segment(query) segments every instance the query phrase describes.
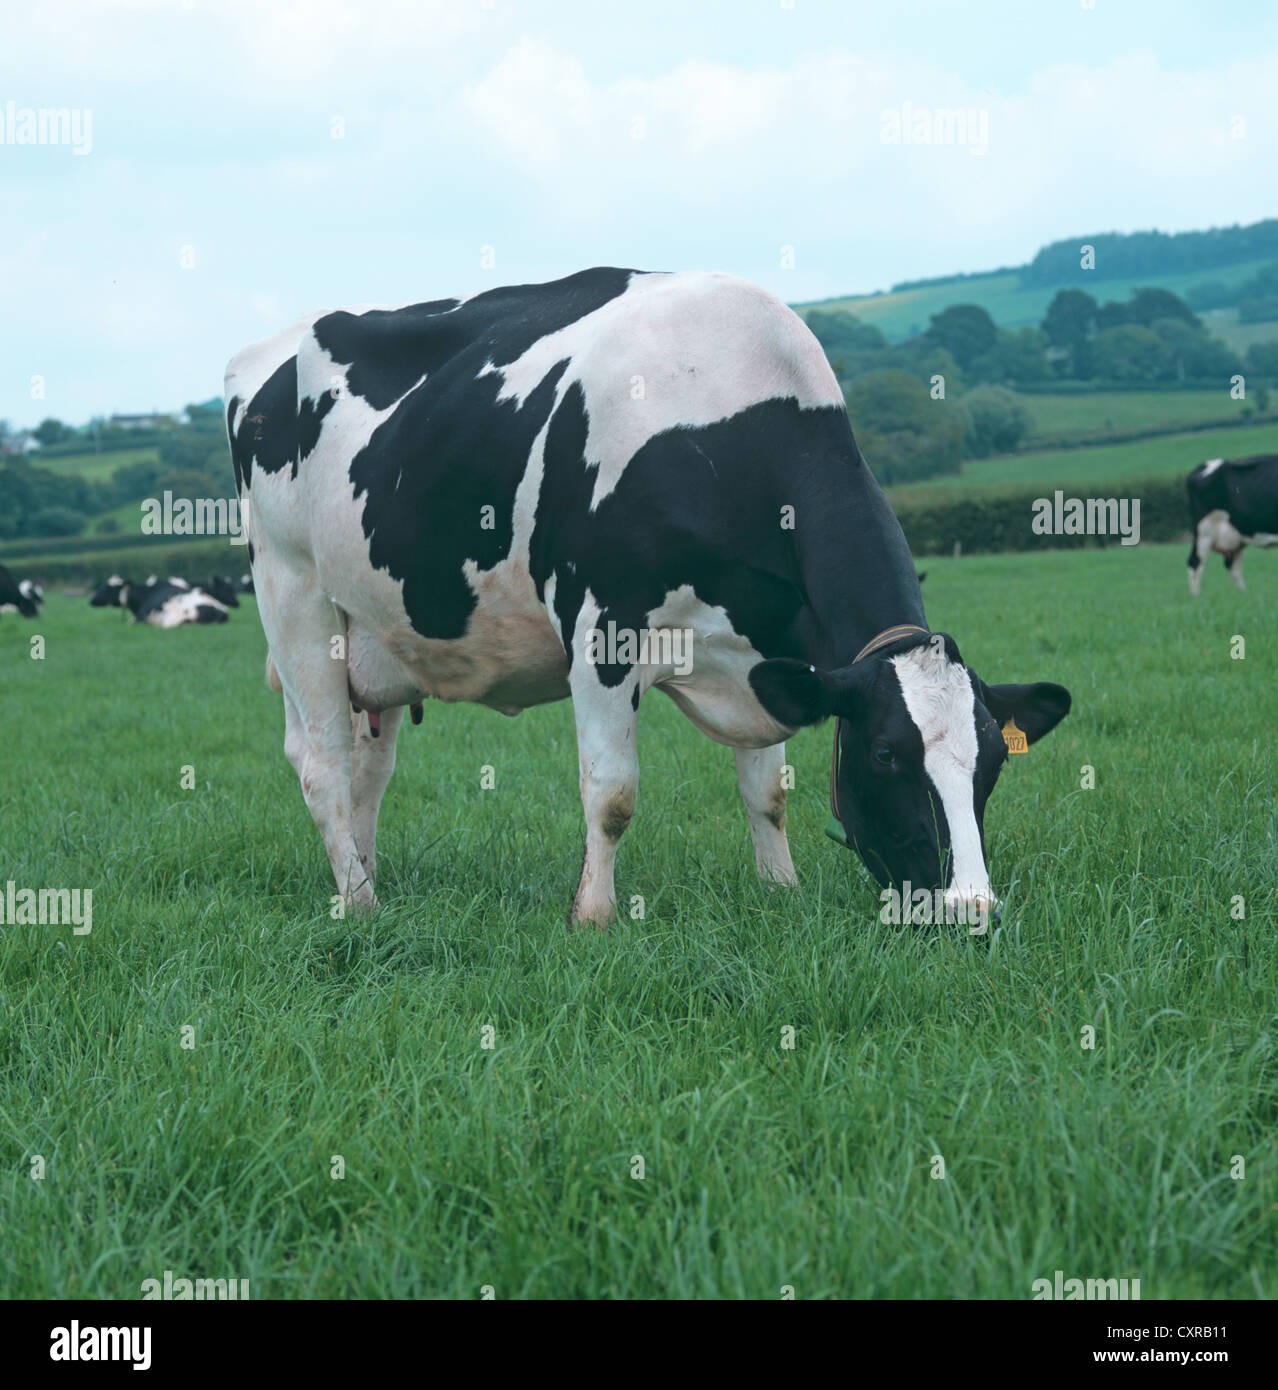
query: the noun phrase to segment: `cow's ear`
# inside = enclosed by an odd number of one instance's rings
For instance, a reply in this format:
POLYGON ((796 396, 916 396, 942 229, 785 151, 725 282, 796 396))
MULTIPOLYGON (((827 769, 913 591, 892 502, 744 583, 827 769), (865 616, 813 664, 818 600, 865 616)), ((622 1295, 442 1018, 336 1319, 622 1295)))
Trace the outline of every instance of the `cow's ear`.
POLYGON ((779 723, 787 727, 798 728, 819 722, 834 712, 835 688, 829 676, 808 663, 786 658, 763 660, 749 671, 748 680, 760 704, 779 723))
POLYGON ((1071 696, 1067 689, 1057 684, 1045 682, 1029 684, 1007 684, 988 686, 980 682, 982 700, 1001 728, 1013 719, 1026 738, 1028 744, 1032 744, 1050 732, 1071 710, 1071 696))

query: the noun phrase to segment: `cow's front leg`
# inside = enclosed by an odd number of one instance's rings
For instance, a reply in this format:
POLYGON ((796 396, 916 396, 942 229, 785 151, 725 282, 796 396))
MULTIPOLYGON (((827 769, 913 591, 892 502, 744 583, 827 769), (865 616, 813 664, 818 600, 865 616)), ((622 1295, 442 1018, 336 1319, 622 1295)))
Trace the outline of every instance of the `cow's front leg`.
POLYGON ((798 880, 792 861, 785 830, 787 791, 784 782, 785 748, 783 743, 760 749, 734 747, 739 789, 744 803, 755 853, 756 870, 763 879, 797 887, 798 880))
POLYGON ((615 916, 614 867, 618 843, 633 814, 636 805, 638 778, 637 739, 637 712, 633 698, 638 674, 632 670, 620 686, 608 687, 600 682, 597 669, 579 657, 574 662, 570 679, 578 740, 580 787, 586 826, 586 842, 581 876, 568 921, 603 926, 615 916))

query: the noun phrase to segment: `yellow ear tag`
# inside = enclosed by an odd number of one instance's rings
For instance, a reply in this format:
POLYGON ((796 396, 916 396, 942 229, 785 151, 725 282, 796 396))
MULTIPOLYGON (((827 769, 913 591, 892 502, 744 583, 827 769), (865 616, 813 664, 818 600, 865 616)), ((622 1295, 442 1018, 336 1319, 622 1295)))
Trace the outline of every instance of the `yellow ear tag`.
POLYGON ((1010 754, 1025 754, 1028 748, 1026 735, 1019 729, 1013 717, 1002 728, 1002 732, 1005 743, 1010 754))

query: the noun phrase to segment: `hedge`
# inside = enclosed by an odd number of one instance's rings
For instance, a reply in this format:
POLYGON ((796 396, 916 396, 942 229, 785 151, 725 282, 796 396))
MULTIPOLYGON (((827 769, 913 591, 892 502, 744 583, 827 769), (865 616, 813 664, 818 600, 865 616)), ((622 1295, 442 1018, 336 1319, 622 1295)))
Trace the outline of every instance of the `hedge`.
POLYGON ((35 578, 47 584, 94 585, 115 572, 134 579, 143 579, 153 573, 163 576, 173 574, 197 580, 219 573, 237 577, 248 570, 247 546, 232 546, 227 539, 202 540, 183 543, 170 537, 158 537, 168 546, 139 545, 135 537, 130 548, 96 547, 73 556, 47 552, 14 557, 7 552, 0 552, 0 563, 6 564, 17 578, 35 578))
POLYGON ((1078 484, 1057 489, 1038 485, 997 488, 974 488, 900 500, 892 505, 915 557, 952 554, 957 542, 967 554, 1074 548, 1120 544, 1121 536, 1035 534, 1033 527, 1035 501, 1043 497, 1054 502, 1055 491, 1061 491, 1066 506, 1070 498, 1139 499, 1139 536, 1141 542, 1170 542, 1189 538, 1190 516, 1183 477, 1159 477, 1109 484, 1078 484))
MULTIPOLYGON (((971 488, 901 498, 892 504, 915 557, 952 554, 957 541, 966 554, 1075 548, 1119 544, 1120 536, 1038 535, 1032 529, 1035 501, 1045 497, 1051 502, 1057 489, 1034 484, 995 488, 971 488)), ((19 559, 9 551, 0 554, 0 563, 8 563, 18 577, 37 577, 49 583, 96 583, 114 571, 140 578, 152 573, 203 577, 216 572, 237 575, 247 570, 247 547, 230 545, 229 540, 177 541, 170 537, 156 537, 167 545, 133 543, 124 547, 103 544, 74 556, 46 552, 19 559)), ((1141 542, 1171 542, 1189 538, 1190 518, 1183 477, 1155 477, 1106 485, 1078 484, 1061 488, 1066 503, 1070 498, 1140 499, 1139 532, 1141 542)))

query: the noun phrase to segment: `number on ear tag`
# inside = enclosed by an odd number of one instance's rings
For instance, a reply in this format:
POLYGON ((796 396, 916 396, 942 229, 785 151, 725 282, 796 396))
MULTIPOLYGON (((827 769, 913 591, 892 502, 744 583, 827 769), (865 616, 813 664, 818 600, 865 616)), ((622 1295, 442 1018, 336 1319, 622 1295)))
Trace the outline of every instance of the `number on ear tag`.
POLYGON ((1013 717, 1002 728, 1002 732, 1005 743, 1010 754, 1023 754, 1027 752, 1028 745, 1026 735, 1018 728, 1013 717))

